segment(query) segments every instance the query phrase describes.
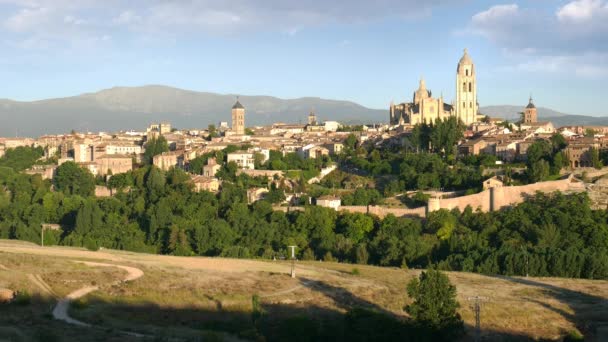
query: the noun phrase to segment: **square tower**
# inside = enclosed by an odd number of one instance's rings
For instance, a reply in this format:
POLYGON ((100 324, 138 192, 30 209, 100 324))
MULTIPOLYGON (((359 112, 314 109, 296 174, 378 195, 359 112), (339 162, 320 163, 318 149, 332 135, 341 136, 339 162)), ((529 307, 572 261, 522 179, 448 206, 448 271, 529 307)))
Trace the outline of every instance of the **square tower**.
POLYGON ((232 131, 237 135, 245 135, 245 109, 242 105, 237 98, 236 102, 232 108, 232 131))

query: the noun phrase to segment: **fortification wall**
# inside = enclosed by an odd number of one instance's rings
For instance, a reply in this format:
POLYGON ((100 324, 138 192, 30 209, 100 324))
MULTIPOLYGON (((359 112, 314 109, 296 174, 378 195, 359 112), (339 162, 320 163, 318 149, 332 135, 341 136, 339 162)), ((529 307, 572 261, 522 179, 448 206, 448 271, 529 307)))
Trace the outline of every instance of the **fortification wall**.
POLYGON ((489 190, 486 190, 479 193, 466 196, 459 197, 446 199, 433 199, 437 204, 433 206, 429 205, 429 212, 441 209, 445 209, 450 210, 457 208, 462 211, 468 206, 470 206, 475 210, 480 209, 485 212, 491 210, 491 195, 489 190))
POLYGON ((515 186, 497 187, 486 190, 476 194, 456 198, 444 199, 433 198, 429 200, 428 211, 430 212, 442 209, 446 209, 450 210, 456 208, 462 211, 469 205, 475 210, 479 209, 484 212, 498 210, 502 208, 523 202, 527 196, 532 196, 538 191, 546 193, 550 193, 556 191, 566 192, 581 191, 585 191, 585 183, 569 178, 561 180, 542 182, 521 186, 515 186))
POLYGON ((375 215, 381 218, 383 218, 389 214, 393 214, 397 217, 409 216, 413 216, 426 217, 426 208, 424 207, 416 208, 412 209, 406 208, 392 208, 380 206, 341 206, 338 211, 347 211, 353 213, 367 213, 375 215))

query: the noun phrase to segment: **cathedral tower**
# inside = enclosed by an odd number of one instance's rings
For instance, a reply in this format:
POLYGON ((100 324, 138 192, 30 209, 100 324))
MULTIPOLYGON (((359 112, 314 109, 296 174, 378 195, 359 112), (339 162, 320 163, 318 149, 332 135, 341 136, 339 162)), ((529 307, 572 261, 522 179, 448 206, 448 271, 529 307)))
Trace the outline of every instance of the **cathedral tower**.
POLYGON ((477 121, 477 111, 478 113, 477 97, 475 69, 472 60, 468 54, 467 49, 465 49, 463 57, 460 60, 457 67, 456 84, 456 115, 464 124, 469 125, 477 121))
POLYGON ((245 135, 245 110, 244 108, 237 98, 236 102, 232 108, 232 131, 237 135, 245 135))

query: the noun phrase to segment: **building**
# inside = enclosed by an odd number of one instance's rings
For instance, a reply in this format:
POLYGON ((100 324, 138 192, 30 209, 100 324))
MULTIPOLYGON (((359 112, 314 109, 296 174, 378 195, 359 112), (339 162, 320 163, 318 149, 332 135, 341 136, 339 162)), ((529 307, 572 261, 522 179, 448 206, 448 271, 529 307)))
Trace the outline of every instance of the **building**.
POLYGON ((238 98, 236 102, 232 108, 232 130, 235 135, 245 135, 245 109, 239 101, 238 98))
POLYGON ((333 143, 329 143, 324 145, 324 147, 328 149, 330 155, 340 154, 341 153, 344 147, 344 146, 342 143, 334 142, 333 143))
POLYGON ((255 160, 254 153, 246 151, 236 151, 227 155, 227 163, 235 162, 239 168, 244 169, 255 169, 255 160))
POLYGON ((529 97, 529 102, 525 109, 523 113, 523 123, 528 124, 538 123, 537 122, 537 110, 533 102, 532 97, 529 97))
POLYGON ((161 169, 162 170, 166 171, 173 167, 183 167, 183 157, 180 153, 174 152, 164 152, 160 154, 153 157, 153 165, 161 169))
POLYGON ((214 177, 221 168, 221 165, 218 164, 216 158, 209 158, 207 161, 207 165, 203 166, 203 176, 210 177, 214 177))
POLYGON ((413 100, 409 103, 403 103, 397 104, 391 103, 389 111, 389 120, 391 125, 403 125, 405 124, 414 125, 422 123, 432 123, 438 120, 445 119, 454 116, 458 117, 464 124, 469 125, 479 120, 477 116, 478 111, 476 78, 476 74, 474 64, 465 48, 464 54, 457 65, 456 78, 456 104, 446 104, 442 95, 438 98, 434 98, 431 91, 427 89, 424 79, 420 79, 419 88, 413 94, 413 100))
POLYGON ((301 158, 306 159, 315 159, 324 155, 329 155, 329 149, 326 148, 322 146, 320 146, 313 144, 308 144, 308 145, 298 148, 296 152, 301 158))
POLYGON ((443 102, 443 96, 437 99, 432 97, 432 92, 426 88, 426 84, 424 79, 420 79, 419 88, 413 93, 413 101, 410 103, 402 103, 397 105, 391 104, 390 110, 391 124, 406 124, 414 125, 422 123, 431 123, 437 120, 442 120, 454 115, 454 111, 452 106, 443 102))
POLYGON ((204 191, 215 193, 219 191, 220 186, 220 182, 217 178, 198 175, 191 176, 191 179, 194 186, 193 190, 197 192, 204 191))
POLYGON ((322 196, 316 199, 316 205, 318 206, 330 208, 337 210, 340 208, 341 204, 341 200, 339 197, 327 195, 326 196, 322 196))

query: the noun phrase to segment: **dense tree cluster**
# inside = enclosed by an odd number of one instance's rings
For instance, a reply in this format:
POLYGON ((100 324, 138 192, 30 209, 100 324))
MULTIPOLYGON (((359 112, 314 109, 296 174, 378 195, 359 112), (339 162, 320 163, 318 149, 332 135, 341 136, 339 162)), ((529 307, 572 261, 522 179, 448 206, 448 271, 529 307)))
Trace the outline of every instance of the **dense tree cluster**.
MULTIPOLYGON (((389 216, 382 219, 365 214, 340 212, 318 206, 306 206, 303 211, 279 212, 272 209, 271 201, 277 201, 278 193, 251 205, 247 204, 246 189, 260 180, 240 176, 224 182, 222 193, 192 192, 188 174, 180 170, 162 171, 154 167, 144 167, 120 177, 115 189, 126 189, 109 198, 94 198, 81 187, 56 185, 57 191, 51 191, 51 183, 36 176, 23 175, 6 168, 0 168, 0 238, 13 238, 38 242, 40 238, 40 223, 60 223, 63 228, 62 234, 54 233, 45 234, 46 244, 58 243, 92 248, 102 247, 180 255, 196 255, 269 258, 286 253, 285 246, 297 244, 300 257, 407 267, 428 267, 435 264, 440 269, 469 271, 493 274, 608 278, 608 216, 605 211, 591 211, 586 194, 562 195, 538 195, 508 210, 490 213, 448 211, 442 210, 431 214, 427 220, 389 216)), ((75 171, 70 163, 62 165, 61 173, 75 171)))
POLYGON ((19 147, 12 149, 6 149, 4 156, 0 160, 0 167, 6 167, 14 169, 16 171, 21 171, 29 168, 37 162, 44 154, 44 150, 40 147, 30 147, 26 146, 24 147, 19 147))
MULTIPOLYGON (((567 145, 567 143, 561 134, 554 134, 548 142, 548 140, 540 139, 531 144, 526 151, 527 161, 527 177, 529 182, 536 182, 546 180, 553 176, 559 175, 561 169, 568 166, 568 159, 563 150, 567 145)), ((597 163, 599 163, 599 153, 597 156, 597 163)))

